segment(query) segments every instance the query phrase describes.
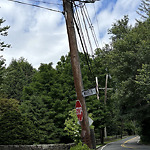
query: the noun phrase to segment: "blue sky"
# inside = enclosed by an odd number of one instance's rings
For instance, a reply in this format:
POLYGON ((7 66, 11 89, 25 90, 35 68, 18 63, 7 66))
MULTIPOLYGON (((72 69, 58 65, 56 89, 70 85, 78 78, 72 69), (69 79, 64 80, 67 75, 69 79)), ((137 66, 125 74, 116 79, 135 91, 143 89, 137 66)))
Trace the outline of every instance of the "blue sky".
MULTIPOLYGON (((6 21, 4 25, 10 25, 10 29, 9 29, 7 37, 1 37, 1 39, 7 43, 11 44, 11 48, 4 51, 0 53, 6 60, 7 66, 11 62, 12 58, 18 59, 21 57, 23 57, 36 68, 40 67, 40 63, 48 63, 53 62, 54 68, 62 55, 66 55, 69 51, 68 41, 66 27, 64 17, 61 13, 54 12, 29 6, 19 4, 5 0, 0 0, 0 17, 5 19, 6 21)), ((123 18, 124 15, 129 15, 129 22, 133 27, 135 23, 135 18, 140 18, 136 12, 140 4, 141 0, 102 0, 96 2, 93 4, 87 4, 88 11, 94 27, 99 43, 100 47, 102 47, 106 44, 110 42, 109 39, 110 35, 107 34, 110 27, 114 23, 119 19, 123 18)), ((62 11, 63 6, 59 5, 46 4, 40 3, 40 5, 46 7, 62 11)), ((62 0, 43 0, 51 3, 62 4, 62 0)), ((29 3, 31 0, 18 0, 29 3)))

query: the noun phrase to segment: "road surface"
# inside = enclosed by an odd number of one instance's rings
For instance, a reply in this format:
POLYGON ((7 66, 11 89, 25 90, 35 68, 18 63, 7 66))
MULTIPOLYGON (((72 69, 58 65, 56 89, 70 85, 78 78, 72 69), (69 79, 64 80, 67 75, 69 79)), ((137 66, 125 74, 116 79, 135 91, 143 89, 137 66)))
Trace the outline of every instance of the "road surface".
POLYGON ((124 139, 114 142, 108 144, 98 149, 99 150, 133 150, 131 149, 136 150, 150 150, 150 145, 142 145, 138 143, 140 139, 140 137, 138 136, 131 136, 129 137, 128 137, 124 139))

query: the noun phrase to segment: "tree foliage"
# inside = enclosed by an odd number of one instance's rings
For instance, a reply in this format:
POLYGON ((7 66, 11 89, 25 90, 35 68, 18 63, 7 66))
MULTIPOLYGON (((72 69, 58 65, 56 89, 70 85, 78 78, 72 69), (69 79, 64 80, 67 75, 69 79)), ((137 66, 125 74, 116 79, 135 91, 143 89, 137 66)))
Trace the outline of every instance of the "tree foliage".
MULTIPOLYGON (((124 22, 122 23, 121 24, 122 28, 120 27, 120 20, 116 25, 115 23, 111 30, 112 35, 113 33, 112 39, 112 43, 111 47, 113 47, 113 48, 109 53, 107 56, 109 61, 110 68, 110 72, 114 79, 116 86, 116 95, 118 100, 119 114, 120 115, 123 122, 128 119, 137 121, 141 127, 141 135, 146 132, 143 131, 143 127, 149 126, 148 122, 146 121, 149 116, 150 115, 148 109, 149 111, 149 87, 145 85, 148 84, 149 80, 149 70, 150 46, 149 48, 150 42, 149 40, 150 36, 150 26, 149 17, 143 22, 138 22, 135 27, 132 27, 132 28, 128 26, 128 19, 124 18, 121 22, 124 22), (126 29, 126 33, 125 30, 119 30, 119 28, 121 29, 126 29), (124 35, 121 37, 117 36, 119 35, 124 35), (147 124, 144 123, 147 122, 147 124), (123 26, 125 25, 126 27, 123 26), (118 30, 113 30, 116 29, 118 30), (115 41, 114 39, 115 36, 115 41)), ((147 137, 149 133, 146 133, 147 137)))
POLYGON ((56 71, 52 66, 52 63, 48 64, 41 64, 41 65, 38 70, 35 74, 32 80, 32 83, 27 86, 24 87, 23 94, 22 111, 25 115, 29 116, 34 123, 37 127, 40 132, 41 137, 39 142, 42 143, 49 143, 62 142, 67 142, 68 138, 67 134, 64 130, 64 123, 66 118, 67 118, 69 110, 72 109, 72 100, 75 96, 72 85, 73 85, 72 76, 69 75, 70 71, 68 67, 68 63, 65 62, 62 56, 56 71), (27 109, 24 108, 29 108, 27 109))
MULTIPOLYGON (((1 86, 3 82, 4 73, 5 67, 5 60, 2 55, 1 57, 0 55, 0 92, 1 94, 2 87, 1 86)), ((2 26, 2 24, 6 21, 2 19, 4 18, 0 18, 0 35, 3 36, 7 36, 8 34, 7 30, 11 27, 8 26, 2 26)), ((3 40, 2 42, 0 37, 0 51, 2 51, 6 48, 8 47, 9 49, 10 45, 9 44, 5 44, 3 40)))
POLYGON ((5 94, 7 98, 13 98, 18 100, 21 101, 22 94, 23 88, 23 87, 27 85, 32 81, 32 77, 35 71, 31 65, 23 58, 21 58, 18 60, 13 59, 10 64, 5 71, 3 79, 3 90, 4 96, 5 94))
POLYGON ((75 143, 79 143, 80 139, 80 135, 81 127, 78 123, 77 125, 78 119, 76 114, 76 110, 74 109, 71 111, 69 111, 69 117, 66 119, 64 125, 65 123, 65 127, 64 130, 68 132, 68 135, 72 138, 75 143))
MULTIPOLYGON (((11 27, 7 26, 2 26, 2 25, 5 21, 2 17, 0 20, 0 35, 3 36, 7 36, 8 34, 7 30, 11 27)), ((0 38, 0 51, 3 51, 5 47, 6 49, 8 47, 9 49, 10 45, 9 44, 5 44, 3 40, 2 42, 0 38)))
POLYGON ((23 116, 22 115, 19 110, 19 103, 17 100, 13 99, 0 98, 0 144, 2 145, 6 145, 23 144, 34 144, 37 139, 38 139, 38 135, 36 131, 36 129, 32 122, 27 118, 23 116))
POLYGON ((148 0, 141 0, 141 3, 139 8, 137 12, 143 19, 144 17, 144 20, 150 17, 150 1, 148 0))

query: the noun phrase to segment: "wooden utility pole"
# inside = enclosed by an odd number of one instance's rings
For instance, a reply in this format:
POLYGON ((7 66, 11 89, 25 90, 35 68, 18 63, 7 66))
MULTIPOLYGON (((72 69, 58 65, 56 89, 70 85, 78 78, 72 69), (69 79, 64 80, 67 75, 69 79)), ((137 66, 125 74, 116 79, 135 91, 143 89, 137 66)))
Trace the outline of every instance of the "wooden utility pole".
POLYGON ((98 78, 96 76, 96 85, 97 97, 98 101, 99 99, 99 91, 98 82, 98 78))
POLYGON ((106 104, 107 96, 107 85, 108 77, 108 73, 106 76, 105 89, 105 95, 104 100, 104 104, 106 104))
POLYGON ((79 57, 78 51, 76 38, 74 25, 73 14, 73 8, 72 1, 70 0, 63 0, 64 14, 66 21, 67 30, 69 42, 70 50, 71 60, 73 75, 74 79, 74 83, 77 96, 77 98, 80 102, 82 106, 83 114, 83 120, 80 122, 82 130, 81 135, 82 141, 90 148, 92 148, 90 133, 89 123, 88 118, 88 116, 86 108, 85 99, 82 94, 83 86, 82 77, 80 68, 79 57))
MULTIPOLYGON (((105 88, 105 92, 104 103, 106 106, 107 96, 107 85, 108 77, 108 73, 106 76, 105 88)), ((105 125, 104 130, 104 135, 106 139, 107 137, 107 130, 105 125)))
MULTIPOLYGON (((105 88, 99 88, 97 87, 98 83, 98 79, 96 76, 96 88, 101 90, 105 90, 104 103, 106 106, 107 96, 107 92, 108 90, 112 90, 112 88, 107 88, 108 78, 108 74, 106 74, 105 88)), ((104 131, 101 131, 104 132, 104 136, 106 139, 107 137, 107 131, 106 127, 104 127, 104 131)), ((99 98, 97 95, 98 99, 99 99, 99 98)), ((102 136, 103 136, 103 132, 102 134, 102 136)), ((104 141, 104 139, 101 140, 104 141)), ((102 137, 102 138, 103 138, 103 137, 102 137)))

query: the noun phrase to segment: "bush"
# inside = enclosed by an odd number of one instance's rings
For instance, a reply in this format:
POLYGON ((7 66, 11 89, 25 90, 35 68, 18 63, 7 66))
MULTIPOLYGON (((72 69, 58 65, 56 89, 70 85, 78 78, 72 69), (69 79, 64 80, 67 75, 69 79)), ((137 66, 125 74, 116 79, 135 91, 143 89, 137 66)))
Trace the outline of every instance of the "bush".
POLYGON ((0 118, 0 145, 19 145, 30 144, 34 144, 37 139, 38 139, 38 135, 34 126, 31 121, 21 115, 21 113, 17 111, 9 111, 9 110, 1 117, 0 118))
POLYGON ((69 111, 69 116, 65 121, 65 126, 64 130, 67 131, 69 137, 70 135, 71 138, 74 142, 75 143, 77 144, 80 140, 80 136, 81 126, 77 124, 78 120, 76 113, 76 109, 71 110, 73 111, 69 111))
POLYGON ((79 144, 75 146, 70 149, 71 150, 90 150, 90 148, 85 144, 83 145, 81 141, 80 143, 77 143, 79 144))

